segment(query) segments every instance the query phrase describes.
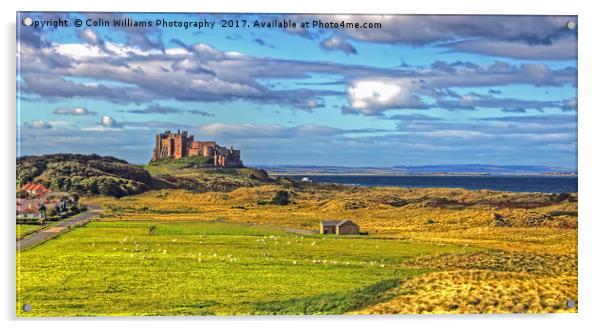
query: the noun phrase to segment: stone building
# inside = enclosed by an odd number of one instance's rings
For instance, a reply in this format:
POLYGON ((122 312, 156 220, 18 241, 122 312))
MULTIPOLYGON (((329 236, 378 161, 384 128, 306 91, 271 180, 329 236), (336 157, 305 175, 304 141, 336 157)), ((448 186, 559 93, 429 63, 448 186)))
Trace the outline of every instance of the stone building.
POLYGON ((320 234, 334 234, 338 235, 353 234, 360 234, 360 229, 359 225, 350 220, 345 220, 341 221, 320 221, 320 234))
POLYGON ((188 135, 187 131, 182 131, 178 130, 176 134, 169 131, 157 134, 152 159, 154 161, 164 158, 168 158, 179 159, 185 157, 200 155, 213 158, 213 165, 216 167, 242 167, 243 165, 240 156, 240 150, 220 146, 214 141, 195 141, 193 135, 188 135))

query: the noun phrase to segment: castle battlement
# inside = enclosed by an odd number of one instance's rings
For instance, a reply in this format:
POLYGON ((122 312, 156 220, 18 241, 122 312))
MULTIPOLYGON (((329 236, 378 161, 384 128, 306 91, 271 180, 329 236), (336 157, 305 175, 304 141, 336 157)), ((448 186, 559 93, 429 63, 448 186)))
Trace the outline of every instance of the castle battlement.
POLYGON ((182 131, 178 130, 176 134, 168 131, 156 135, 156 143, 153 152, 152 160, 155 161, 164 158, 171 158, 178 159, 191 156, 200 155, 213 158, 214 167, 243 167, 240 157, 240 150, 220 146, 214 141, 195 141, 193 135, 188 135, 187 131, 182 131))

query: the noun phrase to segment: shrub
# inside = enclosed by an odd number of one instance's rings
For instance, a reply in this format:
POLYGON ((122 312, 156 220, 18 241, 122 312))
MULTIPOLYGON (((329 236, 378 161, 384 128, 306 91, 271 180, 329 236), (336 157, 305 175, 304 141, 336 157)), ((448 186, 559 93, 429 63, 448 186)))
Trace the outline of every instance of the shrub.
POLYGON ((271 204, 278 205, 288 205, 290 202, 290 197, 288 191, 283 190, 279 190, 276 194, 271 200, 271 204))

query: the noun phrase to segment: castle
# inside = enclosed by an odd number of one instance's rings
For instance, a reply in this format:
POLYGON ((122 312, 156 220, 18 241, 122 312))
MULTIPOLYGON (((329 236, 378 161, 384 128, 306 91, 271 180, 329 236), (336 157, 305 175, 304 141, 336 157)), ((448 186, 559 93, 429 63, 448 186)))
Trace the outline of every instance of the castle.
POLYGON ((178 159, 191 156, 200 155, 213 158, 213 165, 216 167, 227 167, 234 168, 243 166, 240 156, 240 150, 233 149, 232 147, 228 148, 217 145, 215 141, 194 141, 194 135, 188 135, 187 131, 182 131, 178 130, 176 134, 168 131, 156 135, 156 144, 153 153, 152 160, 155 161, 164 158, 171 158, 178 159))

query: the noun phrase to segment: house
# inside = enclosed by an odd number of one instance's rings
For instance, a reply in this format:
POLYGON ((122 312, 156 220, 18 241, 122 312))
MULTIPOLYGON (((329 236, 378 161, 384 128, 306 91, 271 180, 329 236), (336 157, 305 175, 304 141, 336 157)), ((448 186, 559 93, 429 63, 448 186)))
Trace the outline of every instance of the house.
POLYGON ((27 219, 44 220, 46 216, 46 208, 44 205, 44 199, 17 199, 16 205, 17 217, 19 219, 27 219))
POLYGON ((21 187, 21 191, 23 191, 27 192, 30 196, 43 198, 49 191, 49 189, 42 185, 31 182, 26 184, 21 187))
POLYGON ((320 221, 320 234, 334 234, 338 235, 353 234, 360 234, 360 228, 357 224, 350 220, 344 220, 340 221, 320 221))

